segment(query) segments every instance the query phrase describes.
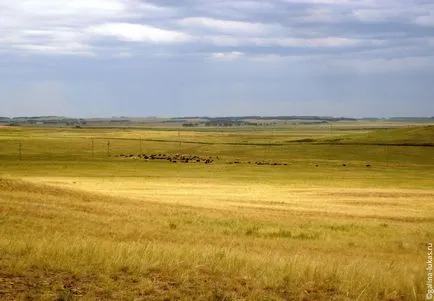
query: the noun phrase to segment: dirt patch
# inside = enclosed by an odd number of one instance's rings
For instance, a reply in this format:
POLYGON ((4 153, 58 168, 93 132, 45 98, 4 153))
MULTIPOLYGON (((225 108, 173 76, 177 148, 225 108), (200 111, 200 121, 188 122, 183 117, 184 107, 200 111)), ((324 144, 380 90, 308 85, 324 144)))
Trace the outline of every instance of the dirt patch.
POLYGON ((0 270, 0 300, 38 300, 43 299, 62 300, 70 298, 84 296, 88 291, 87 286, 98 278, 94 275, 82 276, 77 276, 71 273, 63 271, 57 271, 46 269, 30 269, 22 273, 3 272, 7 269, 0 270))

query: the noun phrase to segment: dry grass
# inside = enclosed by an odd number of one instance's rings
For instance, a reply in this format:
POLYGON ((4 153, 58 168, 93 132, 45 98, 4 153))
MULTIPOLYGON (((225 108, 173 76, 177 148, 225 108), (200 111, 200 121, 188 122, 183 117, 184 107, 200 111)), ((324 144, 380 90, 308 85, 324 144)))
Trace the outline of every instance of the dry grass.
POLYGON ((287 191, 280 187, 269 188, 264 195, 271 195, 258 204, 258 197, 254 194, 264 187, 248 187, 252 191, 243 193, 246 187, 233 184, 230 191, 227 186, 208 185, 209 204, 217 204, 222 196, 230 200, 214 206, 202 206, 200 199, 204 187, 182 184, 182 189, 167 193, 167 187, 154 190, 142 198, 125 198, 10 180, 1 179, 0 184, 0 202, 2 209, 0 235, 1 271, 0 296, 9 300, 29 298, 44 299, 79 297, 85 300, 99 299, 128 300, 139 298, 146 300, 180 299, 215 300, 357 300, 413 300, 423 293, 424 266, 414 264, 421 260, 427 239, 432 236, 432 220, 426 211, 432 210, 432 192, 377 191, 349 190, 341 192, 330 190, 301 190, 287 191), (360 205, 379 209, 374 213, 368 210, 361 212, 357 203, 364 200, 366 204, 360 205), (414 209, 403 215, 403 208, 414 201, 414 209), (270 200, 279 195, 286 200, 281 203, 270 200), (177 206, 164 199, 182 199, 177 206), (309 193, 316 201, 309 203, 309 193), (346 204, 353 198, 356 204, 346 204), (326 207, 339 209, 326 211, 326 207))
POLYGON ((230 182, 232 183, 209 179, 205 182, 201 179, 185 179, 181 177, 169 180, 165 179, 152 179, 128 177, 95 178, 83 177, 78 178, 64 177, 26 177, 27 180, 37 183, 45 183, 53 185, 114 196, 133 198, 137 200, 216 209, 235 209, 252 208, 256 209, 306 212, 321 215, 337 215, 353 217, 376 217, 392 219, 425 219, 434 221, 431 213, 434 212, 434 192, 416 189, 354 188, 310 187, 299 187, 302 185, 289 186, 285 184, 270 184, 230 182))
MULTIPOLYGON (((268 148, 231 143, 275 143, 301 137, 326 135, 327 128, 308 127, 303 130, 290 128, 280 129, 279 133, 231 131, 184 132, 183 139, 217 144, 182 144, 182 153, 221 156, 213 165, 187 165, 119 159, 116 154, 138 152, 138 139, 145 134, 154 140, 177 140, 177 131, 147 131, 97 129, 93 130, 0 128, 0 300, 335 300, 423 300, 426 280, 426 244, 434 239, 434 190, 432 149, 427 147, 391 148, 386 155, 384 147, 371 146, 290 144, 268 148), (264 158, 288 162, 288 166, 227 165, 228 160, 253 161, 264 158), (23 161, 17 158, 17 140, 23 140, 23 161), (106 157, 106 138, 112 139, 112 157, 106 157), (91 157, 90 143, 92 136, 95 140, 95 159, 91 157)), ((179 152, 179 143, 148 141, 143 143, 143 152, 179 152)))

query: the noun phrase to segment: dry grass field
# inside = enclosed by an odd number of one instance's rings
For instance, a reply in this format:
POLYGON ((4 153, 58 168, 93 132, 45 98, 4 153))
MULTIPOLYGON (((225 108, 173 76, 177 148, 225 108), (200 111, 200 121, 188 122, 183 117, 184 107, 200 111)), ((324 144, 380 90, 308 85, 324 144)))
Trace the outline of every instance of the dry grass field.
POLYGON ((344 124, 341 128, 336 124, 333 134, 324 125, 288 127, 255 131, 248 129, 180 130, 100 129, 0 128, 0 300, 360 300, 424 300, 426 292, 426 245, 434 240, 434 147, 417 145, 434 142, 433 127, 401 128, 386 136, 384 130, 374 133, 362 126, 344 124), (138 154, 164 153, 174 157, 176 153, 212 158, 212 163, 142 159, 138 154), (329 138, 340 139, 339 143, 327 142, 329 138))

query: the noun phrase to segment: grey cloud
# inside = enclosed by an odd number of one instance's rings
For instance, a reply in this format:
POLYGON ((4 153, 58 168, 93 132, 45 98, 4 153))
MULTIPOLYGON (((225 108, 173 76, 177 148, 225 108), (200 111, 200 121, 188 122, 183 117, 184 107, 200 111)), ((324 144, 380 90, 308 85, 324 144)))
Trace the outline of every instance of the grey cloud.
POLYGON ((432 99, 433 85, 429 80, 434 74, 434 30, 433 21, 434 2, 426 0, 224 0, 74 0, 34 0, 26 2, 0 0, 0 104, 3 114, 55 113, 69 115, 135 115, 248 114, 283 114, 369 115, 394 114, 423 114, 434 110, 432 99))
MULTIPOLYGON (((187 43, 191 53, 207 52, 211 54, 223 50, 255 54, 259 52, 276 55, 305 52, 309 55, 313 52, 327 54, 341 49, 346 53, 365 52, 370 49, 374 53, 381 53, 380 49, 396 49, 410 46, 408 37, 412 37, 412 46, 419 55, 427 55, 432 49, 432 44, 422 42, 434 36, 429 17, 434 13, 434 4, 427 1, 383 0, 336 1, 326 0, 270 0, 266 1, 248 0, 233 1, 225 0, 208 1, 190 0, 165 0, 144 2, 137 0, 122 1, 118 0, 81 0, 65 4, 61 1, 39 0, 19 5, 7 0, 0 0, 2 8, 0 49, 12 51, 87 55, 106 55, 118 56, 122 53, 142 54, 143 46, 136 43, 158 44, 164 41, 167 53, 184 53, 182 44, 187 43)), ((161 52, 158 45, 154 45, 155 54, 161 52)))

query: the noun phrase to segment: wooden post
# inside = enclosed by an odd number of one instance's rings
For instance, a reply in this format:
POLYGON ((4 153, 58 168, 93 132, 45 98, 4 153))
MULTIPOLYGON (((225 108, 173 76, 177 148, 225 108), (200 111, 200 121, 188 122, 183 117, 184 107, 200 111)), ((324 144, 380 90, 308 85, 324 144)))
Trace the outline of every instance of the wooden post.
POLYGON ((110 149, 110 140, 108 140, 107 143, 107 156, 110 157, 111 156, 110 149))
POLYGON ((94 139, 91 140, 92 154, 92 159, 94 159, 94 139))
POLYGON ((22 143, 20 139, 18 148, 19 156, 19 160, 22 160, 22 143))
POLYGON ((180 130, 178 130, 178 136, 179 144, 179 148, 178 153, 181 154, 181 135, 180 137, 181 133, 180 135, 180 130))
POLYGON ((386 166, 388 169, 389 165, 389 157, 390 145, 386 145, 386 166))

